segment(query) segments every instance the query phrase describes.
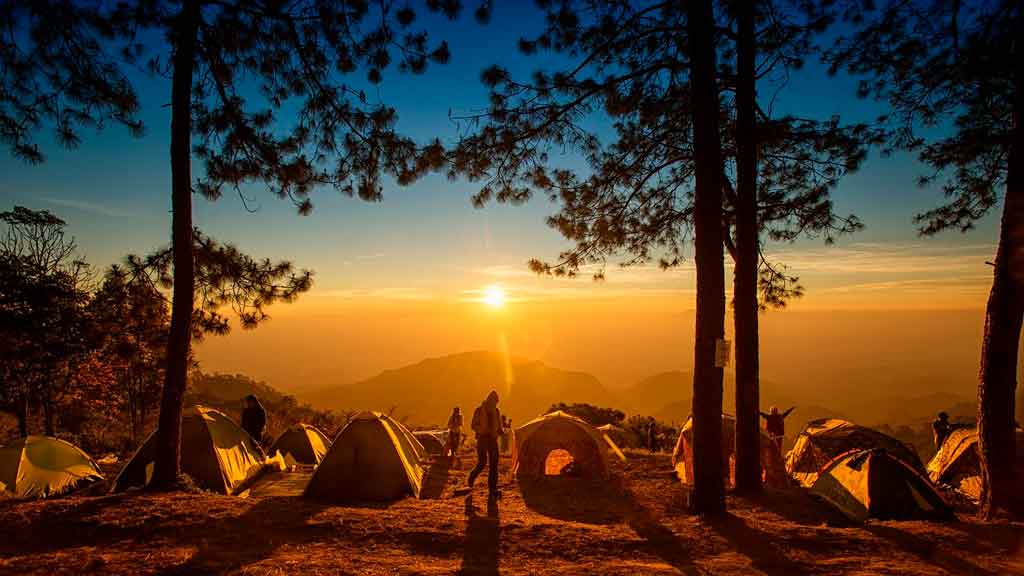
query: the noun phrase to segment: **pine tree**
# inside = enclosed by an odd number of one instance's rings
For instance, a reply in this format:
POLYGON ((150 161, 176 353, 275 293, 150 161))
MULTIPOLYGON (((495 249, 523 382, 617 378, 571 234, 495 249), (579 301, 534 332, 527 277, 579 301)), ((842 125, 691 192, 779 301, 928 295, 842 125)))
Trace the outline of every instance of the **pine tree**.
POLYGON ((1002 193, 1002 217, 985 320, 978 389, 978 425, 984 489, 981 511, 986 518, 1008 512, 1024 517, 1024 502, 1014 475, 1015 450, 1013 409, 1019 343, 1024 312, 1024 75, 1024 2, 1013 0, 990 2, 963 0, 935 0, 925 3, 887 2, 877 7, 874 2, 852 0, 836 4, 855 29, 852 35, 840 38, 827 56, 834 70, 843 68, 863 77, 858 94, 882 99, 891 106, 891 147, 917 152, 919 159, 932 170, 920 183, 941 182, 949 203, 917 216, 920 234, 930 236, 949 229, 970 230, 974 223, 997 207, 1002 193))
MULTIPOLYGON (((31 139, 34 132, 52 123, 61 141, 72 146, 79 141, 77 129, 115 120, 139 134, 138 98, 122 68, 122 62, 141 64, 171 79, 172 268, 174 277, 171 317, 153 484, 166 487, 177 482, 181 415, 191 337, 196 276, 191 203, 194 192, 214 200, 249 183, 264 183, 275 196, 292 200, 303 215, 312 210, 310 191, 325 186, 368 201, 381 199, 383 174, 405 185, 444 161, 438 142, 422 147, 395 131, 396 110, 371 101, 351 85, 363 79, 372 85, 382 81, 384 71, 395 63, 403 72, 422 73, 430 63, 446 63, 450 54, 444 42, 431 45, 426 31, 414 27, 417 12, 405 2, 352 0, 279 2, 232 0, 131 1, 80 6, 70 0, 36 0, 0 4, 0 15, 14 32, 0 36, 0 54, 5 90, 0 91, 0 135, 15 154, 32 162, 44 159, 31 139), (193 155, 204 163, 197 178, 190 171, 193 155), (298 110, 286 120, 277 118, 284 105, 298 110), (136 39, 143 35, 167 41, 143 44, 136 39), (253 96, 242 87, 255 84, 259 92, 253 96)), ((462 3, 443 0, 425 0, 426 9, 456 18, 462 3)), ((479 20, 487 19, 489 3, 482 2, 476 14, 479 20)))
MULTIPOLYGON (((573 61, 556 71, 538 71, 530 79, 516 78, 499 66, 485 70, 481 79, 492 89, 490 108, 483 113, 460 116, 465 132, 453 156, 452 175, 464 175, 483 184, 473 202, 525 202, 535 192, 545 193, 560 209, 547 222, 574 245, 551 263, 536 258, 529 265, 537 273, 572 276, 587 268, 603 279, 608 261, 625 253, 624 266, 656 262, 665 269, 681 265, 695 233, 692 68, 686 15, 676 3, 657 3, 639 8, 628 2, 604 3, 596 11, 571 2, 547 4, 546 29, 536 38, 522 40, 519 48, 528 55, 547 49, 573 61), (584 157, 586 169, 574 170, 554 165, 548 150, 574 149, 584 157), (611 121, 611 137, 591 127, 594 119, 611 121)), ((828 240, 861 227, 858 219, 834 213, 829 193, 843 175, 857 168, 873 135, 868 125, 842 125, 837 118, 820 120, 795 116, 774 117, 753 100, 757 147, 755 231, 740 241, 746 261, 756 264, 754 299, 737 300, 737 336, 757 347, 756 326, 748 323, 761 307, 780 306, 802 292, 798 279, 764 257, 759 237, 788 242, 802 236, 820 236, 828 240)), ((776 1, 771 18, 758 17, 758 79, 795 66, 810 51, 810 38, 823 28, 817 17, 776 1)), ((741 259, 734 237, 739 203, 736 162, 740 129, 731 122, 720 121, 723 241, 734 259, 741 259)), ((737 72, 731 65, 735 34, 729 27, 739 2, 724 6, 717 18, 715 43, 722 57, 717 68, 720 116, 727 119, 736 113, 737 72)), ((756 397, 749 404, 755 450, 759 449, 756 397)), ((746 353, 737 357, 737 371, 757 375, 746 353)), ((743 195, 750 202, 749 180, 743 195)), ((743 390, 756 389, 756 379, 743 390)), ((759 464, 751 467, 760 478, 759 464)))

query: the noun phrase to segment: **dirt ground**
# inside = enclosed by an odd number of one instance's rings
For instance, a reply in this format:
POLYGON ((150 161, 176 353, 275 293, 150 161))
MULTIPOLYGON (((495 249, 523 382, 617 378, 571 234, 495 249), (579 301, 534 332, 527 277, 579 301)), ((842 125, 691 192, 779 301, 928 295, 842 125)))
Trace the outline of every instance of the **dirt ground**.
POLYGON ((485 480, 468 496, 453 496, 472 464, 468 452, 460 465, 431 465, 421 500, 408 499, 384 505, 334 506, 284 494, 291 479, 244 499, 208 494, 127 494, 33 502, 0 502, 0 574, 439 574, 922 574, 1024 575, 1024 523, 981 524, 966 517, 953 523, 885 522, 850 525, 797 489, 769 492, 755 501, 731 498, 728 516, 706 523, 684 513, 685 491, 671 476, 668 455, 632 452, 626 465, 616 464, 615 480, 599 486, 563 476, 533 483, 510 483, 503 469, 503 498, 494 506, 487 505, 485 480))

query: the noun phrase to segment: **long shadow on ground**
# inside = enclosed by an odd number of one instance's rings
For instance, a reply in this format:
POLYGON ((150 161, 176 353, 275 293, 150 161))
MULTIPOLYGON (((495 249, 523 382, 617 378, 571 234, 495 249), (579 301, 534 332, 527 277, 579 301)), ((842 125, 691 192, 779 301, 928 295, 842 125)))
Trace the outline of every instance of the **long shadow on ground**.
MULTIPOLYGON (((999 573, 970 562, 940 547, 938 541, 929 541, 893 525, 869 524, 863 528, 874 535, 890 543, 899 549, 915 556, 924 562, 955 574, 967 574, 987 576, 994 576, 999 573)), ((971 547, 976 546, 976 542, 970 542, 971 547)), ((1006 551, 1012 554, 1012 549, 1006 551)))
POLYGON ((738 551, 749 558, 754 567, 768 574, 797 574, 809 572, 807 568, 789 558, 773 544, 773 536, 751 526, 743 519, 727 512, 723 516, 709 520, 709 524, 715 532, 724 538, 738 551))
POLYGON ((459 574, 470 574, 495 575, 499 573, 499 560, 501 537, 501 530, 497 502, 488 498, 487 516, 480 516, 473 502, 472 493, 466 499, 466 507, 467 523, 462 566, 459 574))
POLYGON ((520 486, 526 506, 537 513, 561 520, 601 525, 619 523, 627 524, 644 542, 643 550, 656 556, 685 574, 698 574, 697 567, 693 564, 687 543, 672 530, 661 523, 653 512, 638 502, 634 494, 616 477, 606 481, 556 476, 541 478, 520 478, 520 486))

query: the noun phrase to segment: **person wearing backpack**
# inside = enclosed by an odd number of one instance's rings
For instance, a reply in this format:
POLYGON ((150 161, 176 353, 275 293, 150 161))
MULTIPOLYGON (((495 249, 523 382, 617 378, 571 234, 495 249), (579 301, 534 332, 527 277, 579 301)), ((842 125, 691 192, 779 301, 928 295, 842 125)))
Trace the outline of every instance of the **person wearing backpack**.
POLYGON ((488 467, 488 483, 489 495, 490 499, 496 499, 500 494, 497 488, 499 451, 498 446, 498 440, 503 432, 503 421, 497 406, 499 400, 497 392, 492 390, 481 405, 476 408, 472 417, 471 426, 476 436, 477 446, 477 465, 470 471, 467 481, 468 488, 472 488, 478 475, 483 471, 484 467, 488 467))

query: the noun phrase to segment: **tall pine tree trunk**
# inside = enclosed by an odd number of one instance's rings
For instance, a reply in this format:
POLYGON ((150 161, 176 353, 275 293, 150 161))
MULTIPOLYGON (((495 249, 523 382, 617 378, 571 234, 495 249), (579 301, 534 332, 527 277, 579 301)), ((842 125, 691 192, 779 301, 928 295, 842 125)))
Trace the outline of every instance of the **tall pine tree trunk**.
POLYGON ((716 59, 714 37, 715 25, 711 0, 692 0, 687 3, 691 66, 691 80, 695 169, 695 259, 697 270, 696 332, 692 410, 694 442, 694 483, 690 504, 691 512, 706 516, 725 512, 721 425, 723 369, 715 365, 716 343, 724 338, 725 311, 721 176, 722 170, 719 127, 719 104, 716 81, 716 59))
POLYGON ((158 425, 156 455, 152 486, 167 489, 177 482, 180 458, 180 433, 183 401, 186 384, 194 293, 194 274, 191 193, 191 147, 190 143, 192 82, 198 26, 200 14, 198 0, 186 0, 178 17, 174 34, 175 52, 173 58, 171 143, 172 197, 173 294, 171 323, 167 347, 167 364, 158 425))
POLYGON ((28 423, 29 413, 29 403, 27 394, 17 402, 18 406, 16 410, 20 437, 27 437, 29 434, 29 427, 28 423))
POLYGON ((756 90, 755 68, 756 48, 755 25, 755 0, 738 3, 737 26, 737 55, 736 130, 737 161, 736 252, 734 275, 734 319, 736 346, 736 386, 735 395, 736 415, 735 488, 738 493, 751 494, 763 489, 760 457, 759 382, 759 347, 757 285, 759 246, 759 232, 757 218, 757 144, 755 112, 756 90))
POLYGON ((1019 479, 1015 478, 1015 451, 1014 408, 1018 349, 1024 317, 1024 173, 1024 55, 1020 54, 1020 45, 1024 36, 1024 13, 1018 13, 1016 27, 1018 31, 1012 57, 1015 63, 1014 82, 1014 117, 1003 211, 992 286, 987 306, 980 373, 978 426, 984 490, 981 511, 982 515, 989 518, 1005 512, 1024 518, 1024 497, 1019 494, 1019 479))
POLYGON ((53 403, 49 397, 44 397, 42 400, 42 405, 44 420, 44 435, 53 437, 55 434, 54 416, 53 403))

